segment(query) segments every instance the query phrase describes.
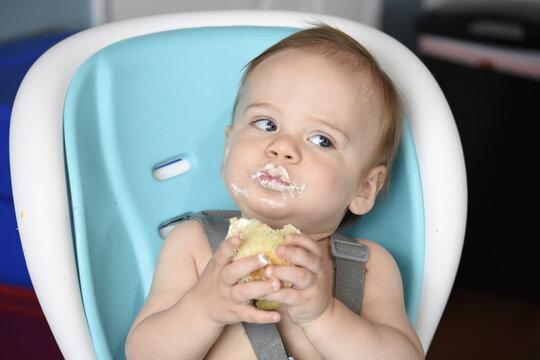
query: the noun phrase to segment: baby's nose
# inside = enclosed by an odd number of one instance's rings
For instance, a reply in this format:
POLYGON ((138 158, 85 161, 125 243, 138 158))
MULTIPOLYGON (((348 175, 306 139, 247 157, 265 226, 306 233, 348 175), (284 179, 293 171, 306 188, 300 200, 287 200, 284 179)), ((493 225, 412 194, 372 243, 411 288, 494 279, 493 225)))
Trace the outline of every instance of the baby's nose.
POLYGON ((270 158, 276 160, 283 160, 284 162, 293 164, 299 162, 301 157, 300 152, 293 138, 289 136, 280 136, 267 147, 266 151, 266 155, 270 158))

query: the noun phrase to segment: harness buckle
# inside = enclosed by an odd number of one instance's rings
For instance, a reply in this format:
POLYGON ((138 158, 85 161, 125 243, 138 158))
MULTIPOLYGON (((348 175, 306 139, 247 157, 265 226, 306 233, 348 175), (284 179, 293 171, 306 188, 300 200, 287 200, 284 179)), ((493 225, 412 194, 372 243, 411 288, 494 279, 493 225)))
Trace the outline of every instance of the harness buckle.
POLYGON ((346 241, 337 239, 333 237, 331 239, 331 250, 332 254, 335 258, 348 260, 358 262, 364 263, 368 261, 369 255, 368 250, 366 246, 355 241, 346 241))

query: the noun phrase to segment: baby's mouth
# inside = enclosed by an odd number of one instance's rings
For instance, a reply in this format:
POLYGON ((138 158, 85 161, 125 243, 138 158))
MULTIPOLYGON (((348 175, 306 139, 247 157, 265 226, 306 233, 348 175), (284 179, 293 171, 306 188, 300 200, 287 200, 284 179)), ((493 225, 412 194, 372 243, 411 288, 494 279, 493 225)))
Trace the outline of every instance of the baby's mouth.
POLYGON ((290 183, 288 171, 281 165, 277 166, 271 163, 270 163, 265 166, 261 168, 254 174, 252 176, 253 179, 257 179, 263 187, 271 190, 285 193, 286 192, 290 193, 302 191, 306 188, 305 184, 300 186, 292 183, 290 183))

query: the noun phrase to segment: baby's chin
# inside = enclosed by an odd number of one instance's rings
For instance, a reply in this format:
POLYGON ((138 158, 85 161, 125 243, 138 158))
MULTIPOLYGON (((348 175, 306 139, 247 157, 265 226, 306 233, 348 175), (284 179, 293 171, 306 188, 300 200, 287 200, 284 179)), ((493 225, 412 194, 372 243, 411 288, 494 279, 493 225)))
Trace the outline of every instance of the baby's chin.
POLYGON ((285 199, 278 198, 276 197, 272 198, 266 197, 260 197, 254 200, 259 203, 259 204, 261 208, 264 208, 271 212, 275 212, 279 213, 281 210, 286 211, 291 207, 290 201, 288 201, 285 199))
POLYGON ((229 193, 236 205, 240 210, 244 218, 255 218, 275 228, 281 227, 287 224, 293 223, 298 219, 300 214, 296 214, 303 209, 295 204, 299 201, 299 197, 286 196, 280 192, 261 188, 248 185, 231 182, 227 188, 229 193))
POLYGON ((285 225, 294 223, 296 218, 293 207, 289 204, 282 205, 279 203, 275 203, 276 200, 269 199, 259 200, 252 204, 247 204, 243 201, 237 203, 243 218, 254 218, 269 225, 271 228, 279 228, 285 225))

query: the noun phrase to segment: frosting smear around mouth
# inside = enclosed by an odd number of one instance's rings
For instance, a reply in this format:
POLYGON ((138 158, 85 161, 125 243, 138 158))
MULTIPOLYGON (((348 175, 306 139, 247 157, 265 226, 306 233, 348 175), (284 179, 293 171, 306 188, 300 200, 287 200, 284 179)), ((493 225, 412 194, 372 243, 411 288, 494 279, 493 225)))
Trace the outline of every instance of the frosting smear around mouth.
POLYGON ((263 187, 275 191, 291 194, 295 192, 300 192, 306 189, 306 185, 298 185, 290 182, 288 171, 282 165, 276 166, 270 163, 257 170, 257 172, 252 175, 252 179, 258 180, 263 187))

